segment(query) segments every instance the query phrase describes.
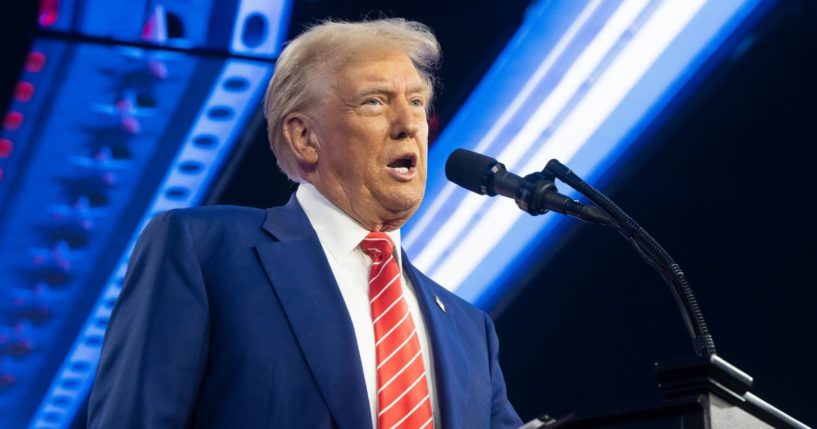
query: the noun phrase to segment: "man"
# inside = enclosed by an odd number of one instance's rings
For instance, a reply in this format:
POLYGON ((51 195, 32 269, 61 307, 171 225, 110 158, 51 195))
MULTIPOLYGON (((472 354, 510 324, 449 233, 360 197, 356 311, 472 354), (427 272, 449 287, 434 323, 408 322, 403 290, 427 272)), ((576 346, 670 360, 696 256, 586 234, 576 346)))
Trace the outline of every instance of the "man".
POLYGON ((110 322, 89 407, 89 427, 342 428, 512 428, 522 424, 507 399, 503 377, 497 361, 497 340, 490 318, 418 272, 399 249, 401 227, 417 209, 424 195, 427 153, 427 112, 432 98, 433 70, 439 58, 439 43, 424 25, 399 19, 353 23, 328 22, 315 26, 290 43, 280 56, 264 102, 271 144, 282 170, 301 185, 287 205, 266 210, 231 207, 209 207, 167 212, 154 219, 140 238, 118 303, 110 322))

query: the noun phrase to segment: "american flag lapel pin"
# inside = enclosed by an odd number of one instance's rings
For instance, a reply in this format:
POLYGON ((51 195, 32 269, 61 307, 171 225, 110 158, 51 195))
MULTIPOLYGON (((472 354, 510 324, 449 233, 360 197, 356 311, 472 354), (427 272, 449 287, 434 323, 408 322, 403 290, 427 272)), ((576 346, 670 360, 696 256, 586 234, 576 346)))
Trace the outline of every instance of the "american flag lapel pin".
POLYGON ((446 311, 445 306, 441 299, 436 295, 434 295, 434 298, 436 303, 445 314, 446 311))

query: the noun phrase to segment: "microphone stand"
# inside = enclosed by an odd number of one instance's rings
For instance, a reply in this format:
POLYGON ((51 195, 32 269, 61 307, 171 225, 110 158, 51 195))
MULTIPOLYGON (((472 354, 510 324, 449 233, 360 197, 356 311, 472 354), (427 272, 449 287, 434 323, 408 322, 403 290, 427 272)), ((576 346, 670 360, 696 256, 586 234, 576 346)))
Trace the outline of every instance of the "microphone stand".
MULTIPOLYGON (((612 218, 612 222, 606 222, 627 240, 644 260, 659 273, 672 292, 692 341, 696 357, 670 362, 656 363, 657 376, 662 394, 667 400, 712 393, 744 409, 775 427, 807 429, 807 426, 750 393, 752 377, 716 355, 715 345, 696 299, 681 268, 668 253, 648 232, 604 194, 588 184, 556 159, 549 161, 542 173, 535 173, 543 182, 555 177, 585 196, 612 218)), ((527 423, 524 428, 554 428, 563 425, 563 421, 557 422, 543 415, 539 420, 527 423)))
POLYGON ((699 356, 710 356, 716 354, 715 345, 699 306, 682 270, 663 247, 641 226, 611 200, 599 191, 587 183, 558 161, 554 159, 548 162, 545 171, 551 174, 585 196, 611 216, 615 222, 609 224, 633 245, 638 254, 652 267, 656 270, 670 287, 690 335, 695 352, 699 356))

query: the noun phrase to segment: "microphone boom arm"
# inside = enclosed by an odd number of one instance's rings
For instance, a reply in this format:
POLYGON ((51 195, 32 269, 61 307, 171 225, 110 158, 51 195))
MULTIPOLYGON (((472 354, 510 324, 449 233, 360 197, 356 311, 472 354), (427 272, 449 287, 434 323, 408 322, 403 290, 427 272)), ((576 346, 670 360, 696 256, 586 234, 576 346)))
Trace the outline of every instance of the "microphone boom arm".
MULTIPOLYGON (((622 235, 648 264, 656 270, 670 287, 691 338, 696 357, 682 362, 655 364, 662 394, 669 399, 691 395, 714 394, 740 404, 745 411, 776 427, 808 428, 801 423, 749 393, 752 383, 751 377, 728 363, 716 354, 715 345, 693 293, 681 268, 654 238, 609 198, 585 182, 557 160, 551 160, 542 171, 521 177, 507 171, 504 165, 493 158, 463 149, 457 149, 449 156, 445 167, 446 177, 452 182, 472 192, 493 197, 499 195, 514 199, 520 209, 532 215, 539 215, 553 211, 589 222, 610 226, 622 235), (557 178, 573 188, 596 204, 583 204, 557 192, 554 182, 557 178)), ((540 419, 530 422, 523 427, 554 427, 561 423, 540 419)))
POLYGON ((584 181, 556 159, 551 159, 543 170, 582 194, 611 216, 614 222, 608 223, 633 245, 639 255, 662 276, 665 282, 669 285, 691 337, 693 346, 697 355, 710 357, 716 354, 715 345, 699 306, 683 272, 680 267, 655 239, 634 220, 611 200, 602 193, 584 181))

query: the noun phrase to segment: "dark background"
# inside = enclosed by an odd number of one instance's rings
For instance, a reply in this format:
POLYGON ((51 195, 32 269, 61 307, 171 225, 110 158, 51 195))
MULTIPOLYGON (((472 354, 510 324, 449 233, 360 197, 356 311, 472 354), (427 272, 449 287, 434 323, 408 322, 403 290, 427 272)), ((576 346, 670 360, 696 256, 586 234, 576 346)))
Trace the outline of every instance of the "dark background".
MULTIPOLYGON (((604 190, 659 240, 685 270, 706 315, 720 355, 756 378, 752 392, 812 426, 817 424, 814 365, 817 360, 817 276, 813 270, 816 258, 814 221, 817 211, 812 189, 817 180, 815 119, 817 96, 817 15, 814 2, 784 2, 743 41, 743 55, 731 56, 701 84, 694 96, 668 117, 656 133, 643 137, 602 181, 604 190)), ((547 263, 533 270, 523 289, 506 303, 496 318, 503 349, 503 363, 512 399, 524 419, 545 411, 558 416, 573 411, 598 411, 660 400, 651 363, 693 354, 667 286, 615 233, 582 225, 555 251, 541 249, 547 263)))
MULTIPOLYGON (((814 220, 817 216, 814 194, 817 93, 817 1, 780 1, 706 78, 696 84, 695 94, 662 117, 655 131, 641 138, 616 164, 611 173, 595 183, 657 238, 685 270, 710 325, 720 355, 756 378, 752 392, 810 425, 817 425, 817 370, 817 282, 814 220)), ((502 345, 501 357, 511 400, 525 421, 544 412, 554 415, 612 410, 661 400, 653 373, 653 363, 693 354, 668 288, 616 234, 594 226, 575 225, 557 246, 541 250, 523 283, 492 310, 502 345)), ((356 19, 366 16, 401 16, 426 23, 435 30, 443 47, 442 89, 436 102, 437 132, 447 124, 522 21, 527 1, 488 2, 392 1, 295 1, 290 34, 294 37, 305 25, 325 17, 356 19)), ((278 173, 266 145, 263 123, 257 118, 208 202, 265 206, 283 202, 294 188, 278 173)), ((36 2, 4 2, 0 7, 0 110, 6 107, 31 38, 35 35, 36 2)))

